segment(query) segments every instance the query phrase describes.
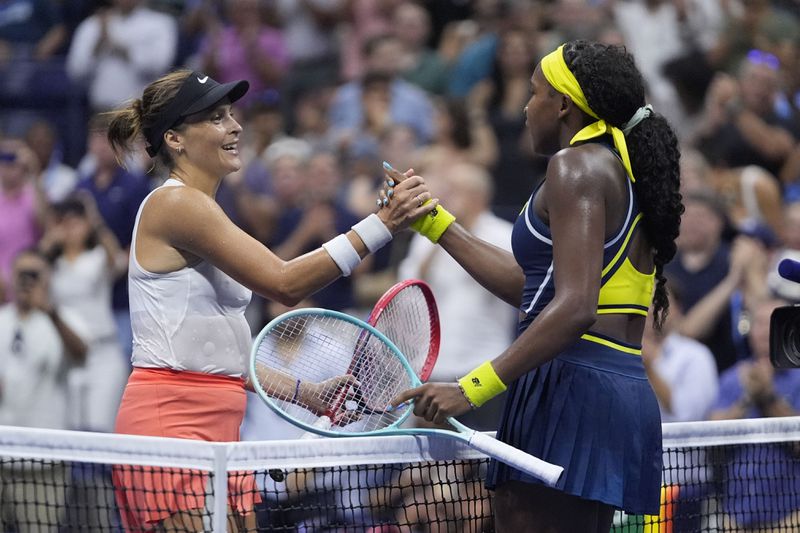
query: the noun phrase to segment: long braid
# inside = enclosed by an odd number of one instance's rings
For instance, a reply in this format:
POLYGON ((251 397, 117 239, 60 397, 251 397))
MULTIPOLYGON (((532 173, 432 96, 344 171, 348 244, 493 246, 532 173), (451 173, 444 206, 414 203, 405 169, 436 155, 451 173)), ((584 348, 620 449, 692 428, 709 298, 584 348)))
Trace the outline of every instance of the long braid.
MULTIPOLYGON (((650 117, 642 121, 626 135, 633 173, 636 179, 634 190, 643 214, 643 228, 648 241, 654 251, 656 285, 653 300, 654 323, 659 329, 668 312, 668 302, 664 266, 674 257, 681 216, 684 210, 680 193, 679 162, 680 155, 677 138, 665 118, 653 112, 650 117)), ((644 83, 631 55, 624 48, 585 41, 574 41, 564 45, 564 59, 581 86, 591 109, 612 125, 621 128, 645 102, 644 83)))

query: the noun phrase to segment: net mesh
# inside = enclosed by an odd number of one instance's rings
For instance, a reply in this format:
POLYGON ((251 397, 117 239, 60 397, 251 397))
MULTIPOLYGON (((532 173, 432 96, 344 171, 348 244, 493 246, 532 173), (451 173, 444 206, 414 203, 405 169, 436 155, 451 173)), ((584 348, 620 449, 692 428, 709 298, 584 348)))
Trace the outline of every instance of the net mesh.
MULTIPOLYGON (((0 427, 0 530, 9 532, 46 531, 142 531, 165 519, 172 520, 170 531, 345 531, 378 533, 424 531, 449 532, 492 532, 492 495, 483 488, 488 460, 455 440, 430 437, 364 437, 248 443, 220 443, 0 427), (254 509, 245 517, 229 509, 254 509)), ((712 532, 721 531, 800 532, 800 417, 715 423, 669 424, 664 425, 664 471, 660 517, 616 514, 613 532, 712 532)))

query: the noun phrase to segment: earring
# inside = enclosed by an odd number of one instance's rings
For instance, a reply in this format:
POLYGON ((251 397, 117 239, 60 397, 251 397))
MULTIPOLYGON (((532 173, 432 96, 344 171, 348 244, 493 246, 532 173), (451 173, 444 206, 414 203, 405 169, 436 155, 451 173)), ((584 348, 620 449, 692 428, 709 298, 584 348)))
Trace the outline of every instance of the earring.
POLYGON ((526 115, 527 115, 528 110, 528 106, 526 105, 523 109, 523 114, 526 115))

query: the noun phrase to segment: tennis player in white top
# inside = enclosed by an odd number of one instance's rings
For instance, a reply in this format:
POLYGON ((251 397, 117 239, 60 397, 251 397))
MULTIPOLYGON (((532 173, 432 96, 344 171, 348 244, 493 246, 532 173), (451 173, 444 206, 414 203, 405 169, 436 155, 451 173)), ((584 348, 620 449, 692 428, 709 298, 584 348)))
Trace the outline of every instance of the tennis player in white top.
MULTIPOLYGON (((241 168, 238 145, 241 128, 232 113, 231 105, 249 89, 246 81, 220 84, 202 73, 181 70, 166 75, 146 87, 141 97, 114 111, 107 136, 120 157, 143 137, 148 154, 169 171, 167 181, 144 200, 137 216, 130 256, 129 282, 133 345, 133 368, 117 418, 116 432, 218 441, 237 441, 245 407, 246 365, 251 335, 243 314, 252 291, 290 306, 354 269, 363 257, 387 243, 393 234, 437 206, 420 177, 412 177, 397 184, 391 204, 354 225, 351 231, 333 238, 318 249, 286 262, 232 223, 213 199, 223 177, 241 168)), ((119 469, 114 474, 116 494, 126 529, 202 530, 206 479, 198 475, 119 469)), ((229 479, 229 530, 255 529, 254 503, 259 501, 252 474, 244 473, 229 479)), ((297 382, 288 376, 265 372, 260 378, 278 381, 286 398, 302 399, 310 387, 339 387, 343 378, 318 384, 297 382)))

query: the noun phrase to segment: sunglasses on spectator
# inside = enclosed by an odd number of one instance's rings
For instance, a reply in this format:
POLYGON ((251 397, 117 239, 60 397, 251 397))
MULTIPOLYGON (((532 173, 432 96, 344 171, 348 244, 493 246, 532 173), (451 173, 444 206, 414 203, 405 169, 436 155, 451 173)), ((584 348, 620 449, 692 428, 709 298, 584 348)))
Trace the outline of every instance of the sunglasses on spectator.
POLYGON ((14 152, 0 152, 0 162, 12 163, 16 161, 17 159, 17 154, 14 152))
POLYGON ((746 58, 750 63, 758 65, 764 65, 773 70, 779 70, 780 66, 780 60, 773 54, 757 49, 753 49, 748 52, 746 58))

